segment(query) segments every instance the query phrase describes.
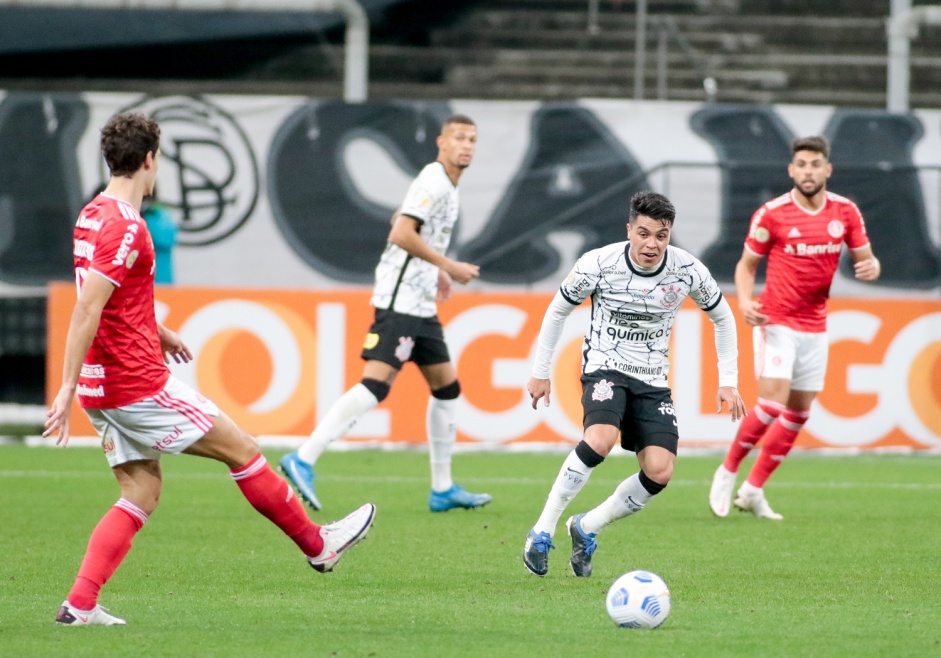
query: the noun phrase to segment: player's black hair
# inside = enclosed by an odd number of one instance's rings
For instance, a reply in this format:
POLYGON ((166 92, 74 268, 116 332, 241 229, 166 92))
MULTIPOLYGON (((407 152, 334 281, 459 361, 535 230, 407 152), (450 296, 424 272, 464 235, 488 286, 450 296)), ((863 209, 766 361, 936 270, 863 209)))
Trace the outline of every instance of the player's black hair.
POLYGON ((642 215, 672 226, 675 219, 675 208, 668 198, 661 194, 649 191, 636 192, 632 197, 630 203, 630 222, 634 225, 638 216, 642 215))
POLYGON ((113 116, 101 130, 101 150, 112 176, 132 177, 143 165, 149 151, 156 156, 160 141, 160 129, 157 121, 135 113, 123 113, 113 116))
POLYGON ((453 124, 469 125, 476 126, 475 122, 468 116, 461 114, 452 114, 443 121, 441 128, 443 132, 446 127, 453 124))
POLYGON ((825 159, 829 160, 831 151, 830 144, 826 137, 818 135, 798 138, 792 141, 792 155, 800 151, 807 151, 819 153, 823 155, 825 159))

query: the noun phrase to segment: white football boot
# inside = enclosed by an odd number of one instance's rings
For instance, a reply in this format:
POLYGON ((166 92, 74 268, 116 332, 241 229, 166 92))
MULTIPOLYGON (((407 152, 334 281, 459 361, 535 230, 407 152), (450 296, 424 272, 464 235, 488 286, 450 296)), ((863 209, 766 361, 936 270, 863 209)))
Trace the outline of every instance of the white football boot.
POLYGON ((750 512, 760 518, 764 518, 776 520, 782 520, 783 516, 773 511, 765 498, 762 488, 755 487, 746 481, 739 489, 734 504, 740 510, 750 512))
POLYGON ((729 513, 732 500, 732 496, 737 474, 730 472, 720 465, 714 475, 709 495, 709 504, 712 511, 717 517, 726 517, 729 513))
POLYGON ((62 604, 56 617, 56 622, 60 624, 73 626, 94 625, 125 625, 126 621, 110 614, 106 609, 99 605, 89 611, 83 611, 73 606, 66 600, 62 604))
POLYGON ((324 546, 321 554, 315 557, 308 557, 309 564, 316 570, 323 573, 332 571, 344 552, 365 538, 374 520, 376 508, 372 503, 367 503, 340 520, 321 527, 320 534, 324 541, 324 546))

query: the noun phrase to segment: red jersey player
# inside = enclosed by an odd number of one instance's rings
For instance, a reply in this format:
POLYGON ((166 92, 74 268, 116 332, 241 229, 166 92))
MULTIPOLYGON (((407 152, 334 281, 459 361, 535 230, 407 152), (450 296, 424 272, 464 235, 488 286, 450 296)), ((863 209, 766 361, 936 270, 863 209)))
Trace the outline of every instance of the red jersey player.
POLYGON ((170 374, 164 359, 187 362, 192 356, 177 334, 156 322, 154 307, 155 254, 151 238, 139 211, 143 198, 153 192, 158 167, 160 130, 156 121, 131 113, 113 116, 102 130, 101 149, 112 176, 106 188, 85 207, 77 220, 74 235, 74 263, 79 293, 67 334, 62 385, 48 412, 44 435, 58 434, 57 444, 66 445, 69 438, 69 414, 75 394, 101 436, 104 453, 120 486, 121 497, 94 528, 76 580, 55 621, 67 625, 116 625, 126 623, 97 604, 99 591, 120 565, 136 535, 157 505, 162 486, 160 455, 186 453, 223 461, 248 502, 297 544, 314 570, 331 571, 345 550, 364 538, 372 523, 376 508, 369 502, 338 522, 321 527, 311 521, 290 486, 270 468, 254 439, 236 426, 216 405, 170 374))
POLYGON ((808 417, 812 401, 823 386, 827 364, 826 303, 844 242, 854 263, 856 279, 874 282, 882 270, 872 251, 861 214, 853 202, 826 190, 826 182, 832 173, 829 142, 823 137, 816 136, 797 139, 792 144, 793 158, 787 169, 795 187, 788 193, 763 205, 753 216, 741 259, 735 269, 735 282, 740 310, 747 324, 753 327, 756 376, 758 380, 758 404, 741 424, 724 462, 714 474, 709 500, 713 513, 723 518, 728 515, 739 464, 761 440, 763 447, 745 482, 740 487, 733 505, 762 518, 782 519, 766 502, 762 487, 789 452, 808 417), (757 301, 752 298, 757 267, 763 256, 768 258, 765 289, 757 301))

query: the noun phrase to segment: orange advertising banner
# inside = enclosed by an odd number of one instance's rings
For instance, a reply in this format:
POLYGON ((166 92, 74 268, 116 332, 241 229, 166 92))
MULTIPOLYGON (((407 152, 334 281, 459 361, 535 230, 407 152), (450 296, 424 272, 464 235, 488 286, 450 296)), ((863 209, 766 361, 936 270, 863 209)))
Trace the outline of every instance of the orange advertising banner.
MULTIPOLYGON (((211 398, 245 430, 257 435, 307 435, 339 396, 362 378, 361 347, 373 316, 367 290, 316 291, 157 287, 157 320, 179 332, 194 354, 193 363, 170 366, 175 375, 211 398)), ((830 354, 826 385, 797 444, 806 447, 877 448, 941 448, 941 301, 832 300, 829 321, 830 354)), ((552 295, 537 293, 463 293, 440 306, 440 315, 462 386, 457 422, 459 441, 488 445, 577 442, 581 435, 580 345, 591 313, 586 303, 568 319, 553 369, 551 407, 533 410, 525 390, 542 316, 552 295)), ((671 383, 683 447, 723 446, 733 438, 736 427, 727 416, 714 413, 717 376, 712 326, 707 316, 688 301, 678 314, 671 336, 671 383)), ((347 441, 424 443, 427 388, 416 367, 407 366, 399 376, 388 398, 351 428, 347 441)), ((47 397, 51 400, 60 385, 65 338, 75 298, 75 286, 57 283, 50 288, 47 397)), ((749 408, 755 403, 751 329, 739 323, 740 388, 749 408)), ((94 430, 77 406, 71 421, 74 435, 94 435, 94 430)))

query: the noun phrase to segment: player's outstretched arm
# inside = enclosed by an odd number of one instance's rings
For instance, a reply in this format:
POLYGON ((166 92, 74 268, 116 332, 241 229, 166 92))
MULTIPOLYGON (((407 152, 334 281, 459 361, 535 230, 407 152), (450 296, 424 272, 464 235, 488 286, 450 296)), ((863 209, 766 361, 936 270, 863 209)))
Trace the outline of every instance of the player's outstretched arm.
POLYGON ((733 387, 726 386, 719 387, 716 395, 717 407, 716 414, 722 413, 723 405, 727 405, 732 421, 735 422, 747 415, 745 404, 737 389, 733 387))
POLYGON ((114 291, 114 285, 102 276, 92 271, 88 272, 80 287, 79 297, 74 307, 67 335, 61 387, 47 413, 43 436, 48 437, 57 432, 57 445, 67 445, 70 434, 69 417, 83 362, 97 332, 103 308, 114 291))

